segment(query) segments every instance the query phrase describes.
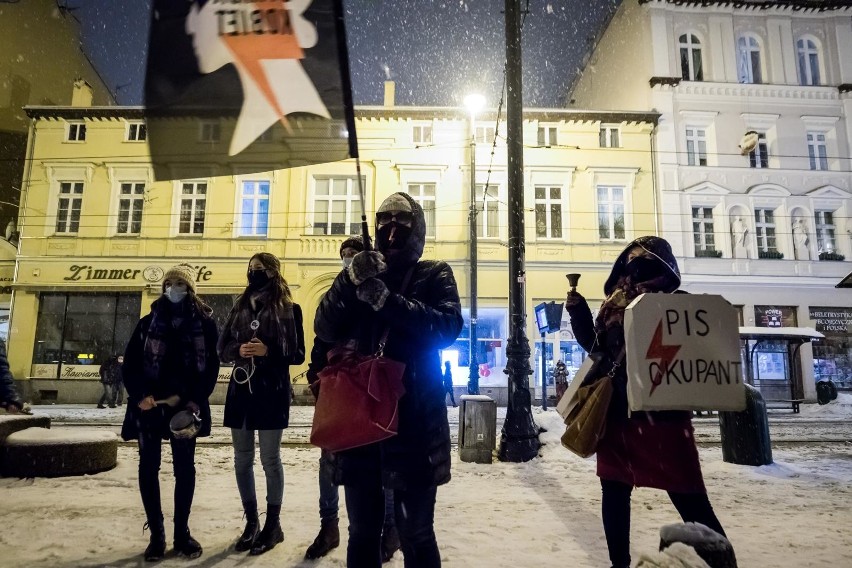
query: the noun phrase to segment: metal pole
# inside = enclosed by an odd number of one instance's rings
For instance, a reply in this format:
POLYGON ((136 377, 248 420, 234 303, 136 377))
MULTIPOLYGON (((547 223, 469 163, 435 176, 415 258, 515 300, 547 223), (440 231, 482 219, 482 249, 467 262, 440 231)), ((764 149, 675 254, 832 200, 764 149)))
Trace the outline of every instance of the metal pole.
POLYGON ((475 152, 476 148, 474 115, 471 111, 470 120, 470 200, 469 221, 470 289, 470 318, 469 331, 470 338, 469 361, 469 373, 468 394, 479 395, 479 372, 476 351, 478 345, 477 341, 477 304, 478 282, 477 275, 478 261, 477 252, 478 240, 476 220, 477 216, 476 187, 475 183, 476 175, 475 171, 476 165, 475 152))
POLYGON ((546 335, 543 331, 541 334, 541 367, 542 389, 542 403, 541 401, 542 410, 547 410, 547 398, 546 375, 546 335))
POLYGON ((521 19, 520 0, 505 0, 506 70, 507 84, 508 215, 510 336, 507 343, 507 350, 508 399, 507 412, 501 435, 501 442, 498 455, 500 460, 516 462, 527 461, 537 456, 540 445, 538 437, 539 430, 532 418, 529 384, 531 351, 525 328, 526 324, 524 285, 525 281, 524 240, 523 155, 522 127, 523 123, 521 44, 520 27, 521 19))

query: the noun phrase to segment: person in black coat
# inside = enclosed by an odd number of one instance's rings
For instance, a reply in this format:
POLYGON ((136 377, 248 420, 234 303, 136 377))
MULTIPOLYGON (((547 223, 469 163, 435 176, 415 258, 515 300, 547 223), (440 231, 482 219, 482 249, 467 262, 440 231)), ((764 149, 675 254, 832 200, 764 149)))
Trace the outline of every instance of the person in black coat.
POLYGON ((450 438, 439 352, 453 343, 461 331, 463 323, 457 285, 450 266, 443 261, 420 261, 425 242, 426 226, 422 208, 406 194, 396 192, 383 202, 376 215, 376 251, 364 251, 355 256, 350 267, 339 274, 318 306, 314 330, 321 341, 336 345, 351 344, 362 354, 376 353, 377 342, 387 327, 391 331, 383 355, 406 364, 403 381, 406 392, 399 402, 398 435, 381 442, 337 453, 341 479, 345 488, 346 504, 350 522, 347 564, 352 567, 375 568, 381 565, 380 546, 384 513, 383 487, 393 489, 397 524, 406 567, 438 567, 441 561, 434 531, 434 511, 438 486, 450 481, 450 438), (403 282, 410 271, 410 280, 403 290, 403 282))
POLYGON ((16 414, 24 408, 24 403, 20 397, 14 384, 14 379, 9 367, 5 342, 0 339, 0 407, 4 407, 9 414, 16 414))
POLYGON ((211 427, 211 414, 208 400, 216 384, 219 366, 216 346, 218 335, 211 311, 195 294, 195 272, 191 266, 183 264, 170 269, 165 273, 162 287, 163 295, 152 303, 151 313, 141 319, 131 337, 125 352, 122 373, 128 394, 128 401, 122 432, 123 440, 137 439, 139 446, 139 485, 148 525, 151 531, 150 542, 145 552, 145 559, 151 562, 164 557, 166 545, 158 475, 161 461, 161 440, 168 439, 171 447, 175 477, 174 546, 180 554, 193 558, 201 555, 202 547, 190 534, 188 523, 195 487, 195 438, 178 438, 170 431, 169 422, 178 411, 189 410, 201 418, 199 436, 209 436, 211 427))
POLYGON ((123 361, 123 355, 117 355, 111 357, 101 365, 99 369, 100 381, 103 387, 103 393, 97 405, 97 408, 105 408, 104 403, 108 403, 110 408, 114 408, 117 401, 120 405, 120 390, 122 386, 121 368, 123 361))
POLYGON ((280 452, 283 429, 288 427, 291 394, 289 366, 302 364, 306 358, 301 307, 294 302, 289 288, 281 273, 279 258, 269 253, 257 253, 250 259, 247 274, 248 286, 236 302, 223 329, 218 348, 221 361, 234 363, 225 403, 224 426, 231 428, 236 478, 247 521, 245 529, 234 546, 237 551, 249 550, 251 555, 263 554, 284 540, 280 524, 280 514, 284 490, 284 473, 280 452), (253 470, 255 429, 258 433, 261 460, 266 478, 267 496, 267 513, 263 529, 259 529, 258 509, 253 470))

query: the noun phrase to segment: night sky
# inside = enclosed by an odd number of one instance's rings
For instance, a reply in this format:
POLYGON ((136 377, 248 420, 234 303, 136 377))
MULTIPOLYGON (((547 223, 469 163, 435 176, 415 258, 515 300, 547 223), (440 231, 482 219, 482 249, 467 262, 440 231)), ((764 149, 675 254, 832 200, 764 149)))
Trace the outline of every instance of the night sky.
MULTIPOLYGON (((496 107, 500 95, 505 51, 503 10, 504 0, 344 0, 355 104, 382 104, 383 80, 388 77, 396 81, 396 101, 398 105, 453 106, 461 104, 464 95, 475 90, 485 96, 489 106, 496 107)), ((621 0, 530 0, 523 31, 524 103, 528 107, 561 107, 567 104, 567 90, 592 42, 621 0)), ((82 24, 84 48, 121 104, 134 105, 142 104, 149 9, 146 0, 66 0, 82 24)))

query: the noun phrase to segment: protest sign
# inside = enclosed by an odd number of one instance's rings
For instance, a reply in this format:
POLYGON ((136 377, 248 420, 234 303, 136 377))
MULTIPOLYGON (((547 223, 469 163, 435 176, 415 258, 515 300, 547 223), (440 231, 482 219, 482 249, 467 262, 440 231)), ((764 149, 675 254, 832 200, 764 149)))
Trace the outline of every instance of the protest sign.
POLYGON ((628 403, 631 411, 662 410, 706 410, 739 411, 745 409, 745 392, 739 340, 737 311, 723 297, 715 295, 663 294, 644 294, 633 301, 625 311, 625 329, 628 403))

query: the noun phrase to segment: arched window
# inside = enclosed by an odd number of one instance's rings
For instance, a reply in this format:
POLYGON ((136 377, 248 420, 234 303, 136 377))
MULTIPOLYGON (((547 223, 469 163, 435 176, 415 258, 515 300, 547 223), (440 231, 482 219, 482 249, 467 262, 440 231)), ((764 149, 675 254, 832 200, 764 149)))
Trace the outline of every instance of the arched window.
POLYGON ((799 85, 821 85, 820 75, 819 52, 816 42, 808 38, 800 38, 797 42, 798 68, 799 85))
POLYGON ((701 47, 699 39, 692 33, 681 35, 679 39, 679 48, 682 79, 690 81, 703 81, 703 73, 701 47))
POLYGON ((757 39, 752 36, 746 35, 738 38, 737 45, 737 61, 738 81, 741 83, 762 83, 762 75, 760 45, 757 39))

